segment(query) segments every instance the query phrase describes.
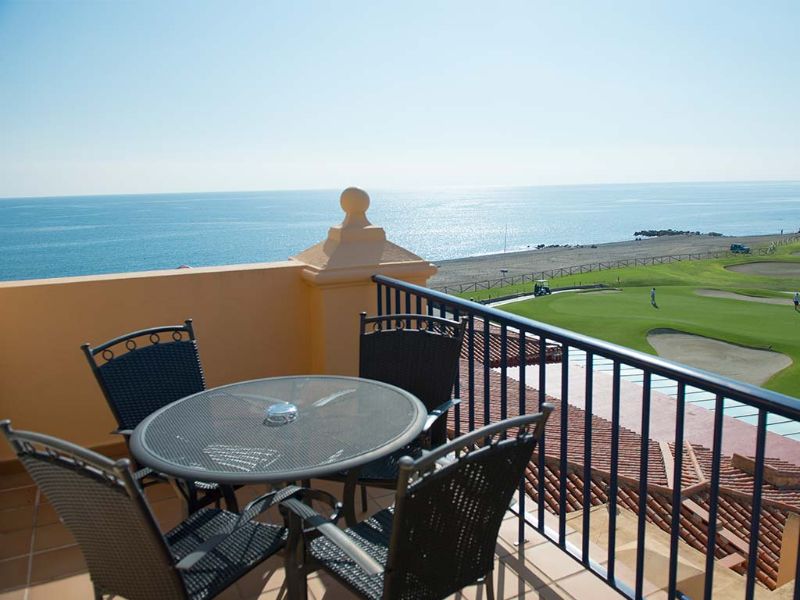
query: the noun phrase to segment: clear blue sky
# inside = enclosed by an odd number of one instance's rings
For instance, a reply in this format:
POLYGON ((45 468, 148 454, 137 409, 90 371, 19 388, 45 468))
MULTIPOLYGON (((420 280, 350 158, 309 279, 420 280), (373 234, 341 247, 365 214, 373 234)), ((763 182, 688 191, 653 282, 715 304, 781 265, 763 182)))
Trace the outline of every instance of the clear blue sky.
POLYGON ((571 2, 215 2, 0 2, 0 196, 341 187, 353 184, 368 188, 495 184, 508 185, 606 182, 800 179, 800 1, 755 2, 601 1, 571 2))

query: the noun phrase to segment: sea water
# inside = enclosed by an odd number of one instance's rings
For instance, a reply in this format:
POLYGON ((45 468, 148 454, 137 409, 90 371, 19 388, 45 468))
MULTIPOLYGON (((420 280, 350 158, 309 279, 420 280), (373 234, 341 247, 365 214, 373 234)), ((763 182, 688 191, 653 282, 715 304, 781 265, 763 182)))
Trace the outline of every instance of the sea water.
MULTIPOLYGON (((173 268, 184 264, 192 267, 283 260, 324 239, 330 226, 343 220, 337 190, 230 192, 0 199, 0 281, 173 268)), ((679 183, 520 187, 460 187, 399 190, 368 190, 372 200, 367 218, 385 229, 390 240, 432 261, 496 252, 522 250, 541 244, 589 244, 633 239, 635 231, 646 229, 675 229, 736 235, 797 232, 800 227, 800 182, 751 182, 747 183, 679 183)))

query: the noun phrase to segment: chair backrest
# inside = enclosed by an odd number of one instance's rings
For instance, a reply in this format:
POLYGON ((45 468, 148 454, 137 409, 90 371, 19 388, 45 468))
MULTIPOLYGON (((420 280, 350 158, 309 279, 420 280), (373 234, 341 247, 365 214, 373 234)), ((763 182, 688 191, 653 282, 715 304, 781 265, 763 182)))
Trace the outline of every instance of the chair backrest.
POLYGON ((484 577, 493 569, 495 548, 500 526, 537 442, 541 439, 552 405, 544 404, 542 413, 512 418, 480 429, 454 440, 416 461, 407 456, 401 459, 393 525, 384 582, 384 598, 443 598, 484 577), (449 455, 456 458, 441 468, 436 462, 449 455))
POLYGON ((156 410, 178 399, 205 390, 205 381, 191 319, 181 325, 157 327, 128 333, 93 348, 88 343, 81 346, 121 430, 133 429, 147 416, 156 410))
POLYGON ((19 459, 77 541, 87 563, 92 581, 99 591, 128 598, 179 598, 187 596, 182 578, 173 567, 174 561, 150 509, 138 486, 133 479, 127 458, 114 462, 103 456, 59 439, 31 432, 13 430, 6 419, 0 426, 19 459))
MULTIPOLYGON (((458 370, 460 352, 466 326, 466 320, 456 321, 438 317, 414 314, 402 314, 368 317, 361 312, 359 376, 395 385, 413 394, 421 400, 428 411, 435 409, 450 398, 458 370)), ((431 444, 434 448, 446 441, 446 419, 440 419, 430 433, 431 444)))

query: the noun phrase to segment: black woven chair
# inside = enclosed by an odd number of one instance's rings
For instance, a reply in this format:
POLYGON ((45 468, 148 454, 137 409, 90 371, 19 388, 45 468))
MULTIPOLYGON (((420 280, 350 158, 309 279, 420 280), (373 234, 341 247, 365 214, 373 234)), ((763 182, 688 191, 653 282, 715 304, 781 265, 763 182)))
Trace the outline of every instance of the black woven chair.
POLYGON ((397 386, 413 394, 423 402, 429 415, 420 438, 409 446, 367 465, 345 477, 344 502, 347 523, 355 523, 354 502, 356 484, 362 486, 361 494, 362 512, 367 509, 365 485, 394 490, 397 480, 399 459, 404 456, 419 457, 424 449, 436 448, 447 441, 447 411, 461 401, 451 397, 458 369, 460 353, 467 320, 455 321, 439 317, 416 314, 399 314, 370 317, 361 312, 360 324, 359 376, 397 386))
POLYGON ((285 488, 258 498, 247 505, 241 515, 218 509, 201 509, 171 530, 162 534, 127 459, 115 461, 70 443, 41 434, 12 430, 10 421, 1 421, 0 426, 22 463, 79 544, 87 564, 97 600, 105 595, 121 596, 130 600, 181 599, 201 600, 214 597, 264 560, 284 547, 287 535, 286 527, 252 521, 254 517, 287 498, 300 497, 305 501, 320 499, 330 504, 337 502, 327 493, 315 491, 310 494, 300 488, 285 488))
MULTIPOLYGON (((156 410, 172 402, 205 389, 205 380, 191 318, 182 325, 155 327, 125 334, 95 347, 85 342, 81 347, 111 410, 119 424, 114 433, 122 435, 127 443, 135 427, 146 417, 156 410)), ((190 512, 224 498, 228 509, 237 512, 238 508, 233 488, 210 483, 169 480, 185 498, 190 512)), ((168 480, 164 475, 148 470, 142 484, 168 480)))
MULTIPOLYGON (((488 599, 494 599, 493 578, 495 546, 501 522, 544 428, 552 406, 544 404, 542 413, 512 418, 480 429, 456 439, 415 461, 409 457, 401 459, 394 507, 382 510, 369 519, 342 531, 325 524, 315 529, 322 536, 312 539, 293 535, 288 553, 296 557, 296 564, 306 565, 286 577, 297 576, 300 596, 304 596, 303 580, 309 571, 321 567, 359 596, 365 598, 432 600, 446 597, 469 585, 485 582, 488 599)), ((321 518, 310 508, 292 499, 283 504, 295 515, 289 526, 296 532, 302 522, 312 525, 321 518)))

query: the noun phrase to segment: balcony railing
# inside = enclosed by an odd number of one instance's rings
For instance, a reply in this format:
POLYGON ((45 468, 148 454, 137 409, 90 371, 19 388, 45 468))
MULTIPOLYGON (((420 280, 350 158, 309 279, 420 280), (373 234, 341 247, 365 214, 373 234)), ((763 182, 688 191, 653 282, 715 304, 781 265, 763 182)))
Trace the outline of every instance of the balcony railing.
MULTIPOLYGON (((767 439, 773 445, 776 435, 768 432, 768 414, 800 422, 800 400, 549 325, 540 323, 423 287, 375 275, 378 314, 419 313, 468 319, 467 334, 454 394, 462 399, 450 422, 455 436, 496 419, 536 410, 546 399, 548 371, 560 364, 560 396, 544 441, 519 489, 519 542, 531 526, 628 598, 643 598, 646 592, 645 562, 647 525, 658 526, 669 535, 667 597, 689 597, 679 580, 679 552, 686 544, 706 553, 701 594, 695 590, 694 597, 713 598, 715 566, 718 562, 743 576, 744 598, 753 599, 757 583, 772 589, 786 580, 786 558, 792 557, 791 574, 796 583, 800 569, 797 548, 776 548, 775 533, 765 528, 785 524, 793 512, 800 512, 792 491, 799 469, 767 454, 767 439), (736 472, 729 456, 723 456, 723 429, 731 426, 724 414, 727 400, 752 407, 758 416, 755 426, 738 423, 736 435, 749 434, 755 439, 754 456, 740 456, 736 472), (633 577, 619 575, 617 539, 617 506, 629 506, 636 515, 636 547, 633 577), (687 414, 687 390, 690 386, 713 394, 713 412, 707 411, 707 444, 698 443, 696 429, 690 437, 686 419, 697 417, 697 411, 687 414), (607 548, 590 556, 591 507, 608 503, 607 548), (653 377, 670 379, 678 385, 674 403, 665 403, 653 390, 653 377), (585 353, 585 380, 578 390, 570 379, 570 353, 585 353), (568 541, 568 513, 582 510, 580 548, 568 541), (620 375, 624 365, 642 370, 642 383, 634 397, 620 375), (594 364, 601 357, 612 362, 610 388, 597 385, 594 364), (675 437, 658 443, 650 439, 654 426, 662 430, 667 420, 675 437), (705 539, 700 543, 686 520, 701 524, 705 539), (526 382, 526 366, 538 367, 537 381, 526 382), (606 419, 593 415, 601 401, 609 411, 606 419), (549 528, 545 510, 557 516, 557 527, 549 528), (729 476, 748 488, 728 489, 729 476), (526 510, 525 496, 536 500, 532 514, 526 510), (582 410, 570 405, 571 396, 580 396, 582 410), (776 480, 764 472, 784 474, 790 482, 776 480), (637 427, 630 428, 630 413, 640 415, 637 427), (519 365, 517 381, 509 377, 509 370, 519 365), (664 468, 656 473, 655 460, 663 460, 664 468)), ((800 443, 780 437, 785 449, 800 443)), ((800 586, 795 584, 793 598, 800 599, 800 586)))

